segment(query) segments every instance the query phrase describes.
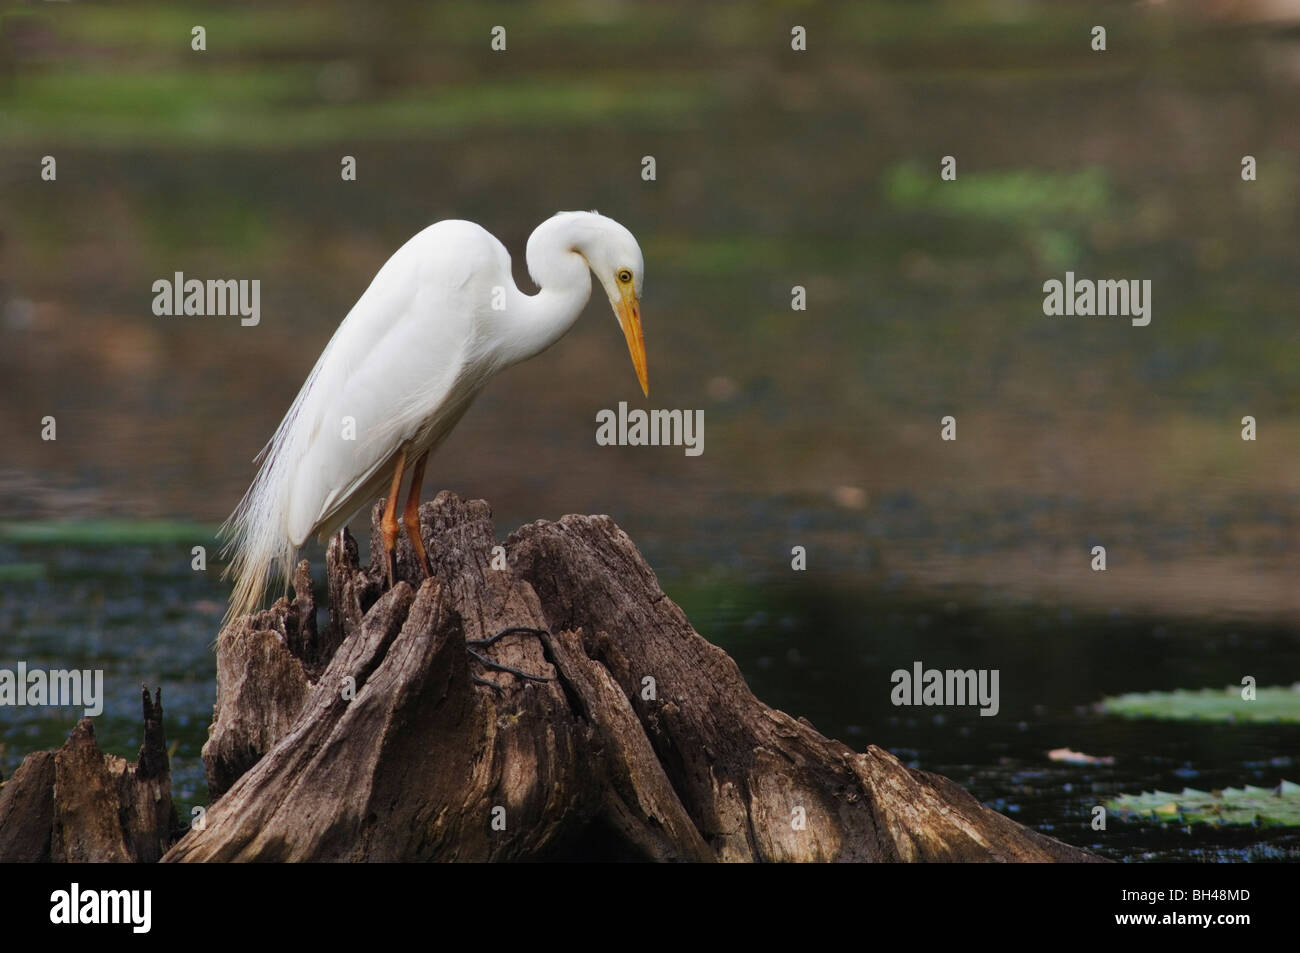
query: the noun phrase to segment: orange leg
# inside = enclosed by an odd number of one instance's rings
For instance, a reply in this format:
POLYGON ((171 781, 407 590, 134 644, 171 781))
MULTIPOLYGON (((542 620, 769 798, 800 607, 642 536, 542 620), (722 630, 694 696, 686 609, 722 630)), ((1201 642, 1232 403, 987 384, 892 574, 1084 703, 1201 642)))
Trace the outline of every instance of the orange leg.
POLYGON ((406 455, 406 449, 403 445, 398 451, 395 458, 395 469, 391 489, 385 504, 381 525, 385 554, 385 561, 388 577, 389 587, 393 587, 395 572, 395 547, 398 531, 396 512, 397 501, 404 472, 406 455))
POLYGON ((422 540, 419 519, 419 499, 428 455, 427 451, 418 457, 414 466, 403 518, 408 538, 411 543, 423 573, 427 576, 430 574, 430 567, 422 540))

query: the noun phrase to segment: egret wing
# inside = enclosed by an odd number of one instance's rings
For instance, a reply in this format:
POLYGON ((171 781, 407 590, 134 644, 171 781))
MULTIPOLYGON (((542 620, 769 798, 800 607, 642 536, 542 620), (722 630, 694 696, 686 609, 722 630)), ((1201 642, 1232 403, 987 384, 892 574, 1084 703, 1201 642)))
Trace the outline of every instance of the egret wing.
POLYGON ((286 533, 296 546, 313 534, 330 534, 385 488, 397 450, 408 443, 419 453, 441 440, 465 411, 478 388, 476 329, 479 310, 490 302, 490 287, 502 282, 502 255, 505 275, 509 275, 509 258, 501 244, 480 228, 444 228, 468 223, 442 222, 417 236, 389 260, 338 330, 305 388, 307 395, 294 429, 300 434, 291 451, 298 460, 286 489, 286 533))
POLYGON ((269 571, 276 567, 287 580, 296 549, 313 533, 329 532, 341 525, 381 487, 399 447, 410 441, 416 454, 434 446, 458 419, 491 369, 479 336, 495 288, 510 285, 510 259, 503 246, 477 224, 447 220, 430 226, 407 242, 384 265, 333 336, 260 458, 262 464, 249 490, 222 529, 230 562, 225 573, 237 579, 226 620, 253 609, 262 600, 269 571))

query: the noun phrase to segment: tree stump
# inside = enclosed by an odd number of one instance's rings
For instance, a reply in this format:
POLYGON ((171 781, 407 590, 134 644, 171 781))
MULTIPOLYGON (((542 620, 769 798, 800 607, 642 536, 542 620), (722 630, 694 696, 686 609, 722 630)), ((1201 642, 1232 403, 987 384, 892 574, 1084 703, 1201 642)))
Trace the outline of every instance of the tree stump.
POLYGON ((170 770, 163 730, 161 690, 152 698, 147 689, 142 690, 144 737, 136 763, 99 751, 91 718, 81 718, 60 750, 30 753, 0 791, 0 862, 157 862, 175 838, 179 826, 171 799, 170 770))
MULTIPOLYGON (((218 639, 218 698, 204 758, 216 798, 201 830, 191 830, 163 860, 353 861, 591 859, 726 861, 1080 861, 1098 858, 1011 822, 941 776, 908 768, 879 747, 859 753, 754 698, 731 657, 696 633, 629 539, 607 516, 574 516, 522 526, 506 540, 503 566, 487 505, 443 492, 419 512, 434 575, 425 579, 405 538, 399 544, 395 586, 375 559, 362 568, 351 536, 335 537, 327 553, 330 626, 318 636, 306 563, 295 574, 295 599, 232 623, 218 639), (530 627, 478 650, 503 665, 552 679, 538 682, 487 668, 467 653, 467 640, 483 639, 507 627, 530 627)), ((378 504, 372 515, 372 554, 378 552, 378 504)))

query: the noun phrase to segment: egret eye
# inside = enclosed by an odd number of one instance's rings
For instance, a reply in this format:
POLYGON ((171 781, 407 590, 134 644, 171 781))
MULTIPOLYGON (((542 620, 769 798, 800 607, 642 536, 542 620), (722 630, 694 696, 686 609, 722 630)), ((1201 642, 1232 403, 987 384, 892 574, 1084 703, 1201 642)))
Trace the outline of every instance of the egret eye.
POLYGON ((632 273, 627 269, 623 269, 618 272, 617 278, 620 283, 629 283, 632 279, 632 273))

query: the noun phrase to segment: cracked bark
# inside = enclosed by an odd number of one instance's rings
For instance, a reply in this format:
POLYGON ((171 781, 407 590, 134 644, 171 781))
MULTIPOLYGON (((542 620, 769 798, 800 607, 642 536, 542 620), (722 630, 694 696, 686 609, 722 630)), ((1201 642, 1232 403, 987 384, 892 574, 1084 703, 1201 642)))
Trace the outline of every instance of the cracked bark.
MULTIPOLYGON (((731 657, 696 633, 627 537, 607 516, 577 516, 522 526, 506 540, 508 570, 491 568, 496 540, 487 504, 444 492, 420 509, 423 540, 435 567, 432 578, 422 579, 408 541, 399 542, 397 584, 386 592, 380 565, 360 566, 355 542, 346 535, 332 540, 327 557, 330 627, 318 635, 306 563, 295 574, 295 599, 232 623, 218 639, 218 702, 204 757, 215 794, 204 830, 192 830, 163 860, 497 860, 582 858, 723 861, 1079 861, 1097 858, 999 816, 948 779, 908 767, 875 745, 859 753, 753 697, 731 657), (542 684, 482 669, 467 655, 465 643, 509 626, 545 627, 549 635, 511 635, 484 651, 501 663, 554 678, 542 684), (472 681, 476 672, 501 684, 499 691, 472 681), (791 824, 797 808, 807 817, 804 829, 791 824)), ((378 551, 377 506, 372 514, 372 553, 378 551)))

